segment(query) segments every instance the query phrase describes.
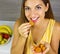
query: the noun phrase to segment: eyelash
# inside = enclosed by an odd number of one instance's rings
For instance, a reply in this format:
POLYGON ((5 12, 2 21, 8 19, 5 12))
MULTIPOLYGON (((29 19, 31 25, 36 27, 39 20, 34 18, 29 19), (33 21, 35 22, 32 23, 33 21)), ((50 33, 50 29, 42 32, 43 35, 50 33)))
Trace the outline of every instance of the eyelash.
POLYGON ((25 7, 25 10, 29 10, 30 8, 29 7, 25 7))
POLYGON ((41 9, 41 7, 39 6, 37 6, 36 9, 41 9))
MULTIPOLYGON (((36 9, 39 10, 42 8, 40 6, 36 6, 36 9)), ((30 10, 30 8, 29 7, 25 7, 25 10, 30 10)))

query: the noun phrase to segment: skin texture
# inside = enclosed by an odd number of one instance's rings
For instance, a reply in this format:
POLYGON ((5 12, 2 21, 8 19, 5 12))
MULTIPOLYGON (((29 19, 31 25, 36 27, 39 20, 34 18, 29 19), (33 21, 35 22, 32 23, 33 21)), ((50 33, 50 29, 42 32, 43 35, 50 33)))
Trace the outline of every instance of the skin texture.
MULTIPOLYGON (((23 21, 20 19, 18 19, 15 24, 14 27, 14 36, 11 49, 11 54, 23 54, 25 45, 28 35, 28 34, 30 30, 31 29, 32 31, 32 35, 34 42, 38 43, 37 42, 39 39, 40 41, 46 29, 49 22, 49 19, 45 19, 45 12, 47 12, 49 7, 49 6, 48 2, 46 7, 42 0, 27 0, 25 3, 25 8, 24 6, 25 10, 25 15, 28 20, 29 21, 33 21, 34 23, 34 27, 33 25, 32 29, 30 23, 29 22, 25 23, 20 24, 22 25, 19 24, 23 21), (20 22, 20 20, 21 20, 21 21, 20 22), (44 25, 43 26, 43 24, 44 24, 44 25)), ((60 38, 60 23, 56 22, 55 22, 52 35, 51 44, 45 43, 44 41, 45 46, 46 44, 47 49, 42 53, 37 53, 33 51, 33 47, 32 45, 32 50, 34 53, 35 54, 47 54, 45 53, 52 54, 58 54, 58 50, 60 38)))

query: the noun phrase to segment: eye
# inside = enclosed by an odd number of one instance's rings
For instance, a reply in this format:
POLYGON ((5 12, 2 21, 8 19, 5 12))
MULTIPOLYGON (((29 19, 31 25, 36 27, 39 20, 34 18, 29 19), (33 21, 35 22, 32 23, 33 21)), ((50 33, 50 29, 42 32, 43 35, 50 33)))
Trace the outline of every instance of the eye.
POLYGON ((36 9, 40 9, 42 8, 38 5, 37 4, 36 9))
POLYGON ((30 10, 30 8, 29 7, 25 7, 25 10, 30 10))

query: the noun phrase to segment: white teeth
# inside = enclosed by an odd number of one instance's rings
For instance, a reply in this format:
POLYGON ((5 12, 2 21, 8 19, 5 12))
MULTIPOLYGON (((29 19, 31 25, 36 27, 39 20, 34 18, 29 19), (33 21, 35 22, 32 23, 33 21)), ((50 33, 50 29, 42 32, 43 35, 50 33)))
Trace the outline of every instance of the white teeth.
POLYGON ((32 20, 36 20, 38 18, 32 18, 32 20))

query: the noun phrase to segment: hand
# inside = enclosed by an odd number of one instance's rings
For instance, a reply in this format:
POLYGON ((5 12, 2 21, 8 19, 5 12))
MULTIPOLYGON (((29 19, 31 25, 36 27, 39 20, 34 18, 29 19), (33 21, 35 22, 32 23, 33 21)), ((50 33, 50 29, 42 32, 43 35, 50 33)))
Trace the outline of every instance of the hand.
POLYGON ((50 44, 46 42, 44 43, 46 47, 46 50, 41 54, 45 54, 49 52, 48 51, 50 50, 50 44))
POLYGON ((21 36, 25 37, 26 39, 28 36, 28 35, 31 25, 28 23, 23 23, 23 24, 19 26, 18 30, 21 36))

